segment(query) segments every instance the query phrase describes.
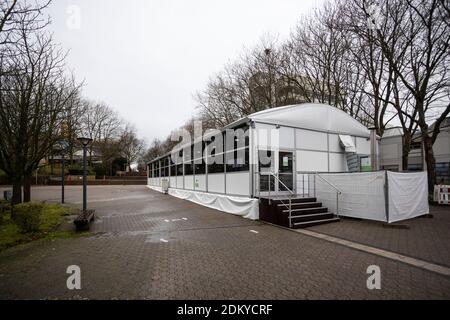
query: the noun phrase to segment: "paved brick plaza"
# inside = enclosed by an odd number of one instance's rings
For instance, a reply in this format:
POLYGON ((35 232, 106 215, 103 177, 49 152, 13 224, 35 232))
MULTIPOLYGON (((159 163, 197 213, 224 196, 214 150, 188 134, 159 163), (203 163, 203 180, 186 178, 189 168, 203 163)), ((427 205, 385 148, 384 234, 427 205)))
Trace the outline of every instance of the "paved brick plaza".
MULTIPOLYGON (((207 208, 149 190, 144 186, 89 186, 90 207, 96 209, 97 217, 91 236, 51 241, 40 241, 0 252, 0 298, 5 299, 84 299, 325 299, 450 299, 450 278, 383 257, 367 253, 259 222, 255 222, 207 208), (73 264, 81 267, 82 289, 70 291, 66 287, 66 267, 73 264), (382 290, 368 290, 366 268, 374 264, 380 266, 382 274, 382 290)), ((434 219, 419 218, 405 223, 410 229, 394 229, 370 222, 345 220, 340 223, 314 227, 309 229, 426 260, 445 266, 450 266, 449 239, 450 222, 448 210, 433 208, 434 219)), ((42 187, 33 189, 34 199, 58 201, 59 187, 42 187)), ((79 206, 81 198, 81 186, 67 187, 66 201, 79 206)))

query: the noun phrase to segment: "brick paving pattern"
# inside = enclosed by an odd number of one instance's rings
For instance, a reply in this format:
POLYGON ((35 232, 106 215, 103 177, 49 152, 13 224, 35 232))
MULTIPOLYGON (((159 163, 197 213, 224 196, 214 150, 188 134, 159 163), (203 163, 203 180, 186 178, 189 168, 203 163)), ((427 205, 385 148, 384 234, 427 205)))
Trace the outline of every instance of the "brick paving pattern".
MULTIPOLYGON (((142 186, 89 187, 90 199, 89 207, 96 209, 97 218, 92 227, 92 236, 50 241, 40 241, 10 249, 0 253, 0 299, 213 299, 450 299, 450 278, 384 258, 265 224, 207 208, 149 190, 142 186), (368 290, 366 268, 373 264, 380 266, 382 274, 382 290, 368 290), (81 267, 82 290, 68 290, 66 268, 73 264, 81 267)), ((58 188, 46 187, 33 190, 35 199, 58 199, 58 188)), ((82 189, 78 187, 68 187, 66 200, 73 203, 79 202, 82 189)), ((395 238, 393 233, 406 231, 398 229, 382 229, 393 234, 390 238, 395 243, 404 241, 395 238)), ((417 223, 437 223, 438 219, 418 219, 417 223)), ((346 228, 348 220, 334 225, 346 228)), ((440 253, 444 259, 447 253, 440 253)))
POLYGON ((329 224, 311 227, 310 230, 368 245, 413 257, 445 266, 450 267, 450 206, 430 206, 431 218, 422 217, 394 223, 394 227, 389 227, 384 224, 379 222, 351 219, 344 219, 339 223, 329 224))

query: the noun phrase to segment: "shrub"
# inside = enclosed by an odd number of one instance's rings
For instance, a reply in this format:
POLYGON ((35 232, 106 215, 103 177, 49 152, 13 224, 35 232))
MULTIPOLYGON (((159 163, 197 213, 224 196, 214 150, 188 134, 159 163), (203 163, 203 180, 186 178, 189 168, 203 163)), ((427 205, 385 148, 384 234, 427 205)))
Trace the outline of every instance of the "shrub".
MULTIPOLYGON (((80 165, 70 165, 68 170, 70 175, 83 175, 83 167, 80 165)), ((95 170, 92 167, 88 166, 87 167, 87 174, 89 175, 93 175, 95 174, 95 170)))
POLYGON ((3 217, 8 210, 9 212, 11 208, 11 204, 9 200, 0 200, 0 223, 1 225, 3 221, 3 217))
POLYGON ((106 175, 106 171, 104 167, 101 165, 96 165, 94 168, 95 173, 96 177, 104 177, 102 176, 106 175))
POLYGON ((0 213, 3 213, 10 210, 11 208, 11 202, 8 200, 0 200, 0 213))
POLYGON ((35 232, 39 230, 42 210, 43 208, 43 204, 30 202, 31 203, 25 203, 14 206, 14 220, 17 225, 22 233, 35 232))

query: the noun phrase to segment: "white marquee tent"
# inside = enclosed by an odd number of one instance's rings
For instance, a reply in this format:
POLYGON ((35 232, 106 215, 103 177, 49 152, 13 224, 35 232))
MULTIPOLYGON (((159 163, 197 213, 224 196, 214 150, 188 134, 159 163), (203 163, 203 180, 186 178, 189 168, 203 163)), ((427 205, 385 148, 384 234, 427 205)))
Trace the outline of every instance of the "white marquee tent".
POLYGON ((252 114, 232 123, 218 132, 224 142, 223 146, 214 146, 214 156, 207 150, 218 140, 209 137, 195 138, 194 143, 181 145, 175 148, 174 152, 157 158, 148 163, 148 187, 161 191, 163 180, 168 186, 168 193, 186 199, 214 208, 253 219, 258 219, 258 198, 270 195, 284 196, 290 193, 304 194, 306 189, 311 188, 305 180, 305 175, 312 173, 332 173, 353 171, 353 165, 359 171, 361 159, 369 159, 371 149, 370 130, 343 111, 329 105, 313 103, 308 103, 268 109, 252 114), (245 132, 243 136, 236 135, 229 136, 228 131, 237 129, 245 132), (225 163, 211 163, 210 158, 222 156, 225 163), (280 182, 274 184, 270 176, 275 172, 280 182), (196 152, 194 144, 200 144, 202 151, 196 152), (179 155, 178 160, 170 156, 174 154, 179 155))

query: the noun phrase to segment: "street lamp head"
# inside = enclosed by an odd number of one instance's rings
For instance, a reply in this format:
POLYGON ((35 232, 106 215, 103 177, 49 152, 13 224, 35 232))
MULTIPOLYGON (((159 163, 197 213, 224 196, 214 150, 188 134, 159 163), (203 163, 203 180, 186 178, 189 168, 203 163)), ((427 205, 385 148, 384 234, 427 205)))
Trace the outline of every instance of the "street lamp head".
POLYGON ((59 153, 63 155, 64 154, 68 151, 69 145, 68 141, 64 140, 58 140, 54 145, 54 149, 59 152, 59 153))
POLYGON ((80 137, 76 139, 85 147, 91 143, 92 139, 88 137, 80 137))

